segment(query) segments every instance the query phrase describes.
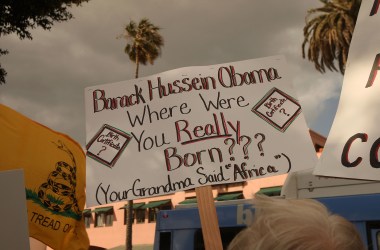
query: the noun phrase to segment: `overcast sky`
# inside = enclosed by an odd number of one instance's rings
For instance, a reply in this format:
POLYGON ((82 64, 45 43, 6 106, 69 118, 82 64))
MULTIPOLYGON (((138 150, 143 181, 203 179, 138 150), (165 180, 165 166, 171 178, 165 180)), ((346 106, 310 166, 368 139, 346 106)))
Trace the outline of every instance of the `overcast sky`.
POLYGON ((162 28, 161 32, 165 42, 161 57, 157 59, 154 65, 140 67, 140 76, 146 76, 182 67, 211 65, 277 55, 285 55, 293 84, 303 109, 308 126, 320 134, 327 136, 335 114, 343 80, 341 74, 336 72, 322 74, 316 71, 312 63, 302 58, 301 47, 303 39, 303 29, 307 10, 322 5, 318 0, 307 1, 297 0, 278 1, 270 0, 210 0, 206 1, 194 0, 143 0, 139 1, 121 0, 91 0, 80 7, 71 8, 75 18, 67 22, 55 24, 51 31, 36 29, 32 31, 33 40, 20 40, 14 34, 1 38, 0 48, 9 50, 10 54, 0 57, 1 63, 8 73, 5 85, 0 85, 0 102, 16 110, 42 124, 70 136, 81 144, 85 144, 84 87, 127 80, 134 78, 135 66, 124 52, 125 40, 116 38, 130 20, 150 19, 152 23, 162 28))

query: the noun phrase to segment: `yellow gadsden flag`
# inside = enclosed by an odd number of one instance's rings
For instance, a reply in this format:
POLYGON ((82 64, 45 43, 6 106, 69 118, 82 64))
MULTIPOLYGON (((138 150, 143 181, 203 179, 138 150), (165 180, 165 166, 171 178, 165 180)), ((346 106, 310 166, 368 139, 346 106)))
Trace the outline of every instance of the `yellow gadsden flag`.
POLYGON ((14 169, 24 169, 29 229, 29 235, 54 249, 89 249, 89 240, 82 217, 82 213, 85 203, 85 155, 80 145, 66 135, 59 133, 33 121, 17 112, 1 104, 0 105, 0 171, 14 169))

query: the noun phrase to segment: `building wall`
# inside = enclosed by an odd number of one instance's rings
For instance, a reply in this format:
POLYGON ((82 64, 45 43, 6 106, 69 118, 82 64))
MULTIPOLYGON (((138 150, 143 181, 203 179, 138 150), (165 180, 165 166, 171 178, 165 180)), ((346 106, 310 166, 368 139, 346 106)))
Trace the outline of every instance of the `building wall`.
MULTIPOLYGON (((119 209, 127 203, 125 202, 120 202, 106 205, 102 207, 110 206, 114 206, 114 220, 112 226, 99 227, 95 227, 95 214, 92 213, 90 226, 87 230, 90 240, 90 244, 93 246, 103 247, 108 249, 122 245, 125 245, 126 235, 126 226, 124 223, 124 209, 119 209)), ((224 185, 220 185, 213 187, 213 197, 217 197, 220 193, 228 193, 242 191, 245 199, 249 199, 252 198, 254 194, 262 188, 278 186, 282 186, 287 176, 286 174, 282 175, 234 184, 224 185)), ((149 223, 147 214, 146 213, 145 223, 139 224, 133 223, 132 245, 154 244, 155 228, 156 223, 149 223)), ((174 208, 179 203, 187 198, 192 198, 196 196, 194 190, 189 190, 191 191, 178 192, 172 195, 163 196, 137 200, 133 203, 143 202, 147 203, 151 201, 171 199, 174 208)), ((95 206, 90 209, 94 210, 95 206)))
MULTIPOLYGON (((108 204, 103 206, 91 207, 92 211, 96 208, 114 206, 114 218, 112 226, 95 227, 95 215, 93 212, 91 216, 91 221, 90 228, 87 228, 91 246, 97 246, 106 248, 110 248, 122 245, 125 245, 126 235, 126 226, 124 223, 125 210, 120 208, 126 205, 127 202, 120 202, 116 203, 108 204)), ((154 240, 155 223, 149 223, 147 213, 145 219, 145 223, 134 223, 132 231, 132 241, 133 245, 149 244, 153 244, 154 240)), ((178 193, 173 195, 169 195, 157 197, 142 199, 133 201, 136 203, 141 202, 149 203, 150 201, 170 199, 172 200, 173 205, 178 203, 180 199, 178 193)))

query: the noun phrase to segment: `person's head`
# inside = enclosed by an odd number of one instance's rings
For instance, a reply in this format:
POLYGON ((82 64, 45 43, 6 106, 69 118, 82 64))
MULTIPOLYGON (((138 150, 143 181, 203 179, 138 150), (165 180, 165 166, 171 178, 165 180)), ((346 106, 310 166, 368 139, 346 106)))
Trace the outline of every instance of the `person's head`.
POLYGON ((292 199, 272 198, 261 195, 256 195, 254 200, 255 212, 253 223, 237 235, 229 245, 229 250, 360 250, 365 249, 358 232, 352 223, 338 215, 331 214, 325 206, 316 200, 308 199, 292 199))

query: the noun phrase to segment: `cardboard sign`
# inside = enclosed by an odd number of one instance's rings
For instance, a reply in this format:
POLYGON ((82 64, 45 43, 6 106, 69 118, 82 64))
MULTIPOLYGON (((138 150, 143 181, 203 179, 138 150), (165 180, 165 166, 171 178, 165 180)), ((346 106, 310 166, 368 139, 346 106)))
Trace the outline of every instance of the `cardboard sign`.
POLYGON ((0 249, 30 249, 29 239, 28 222, 27 209, 25 196, 25 187, 23 169, 16 169, 18 170, 0 171, 0 194, 3 201, 0 207, 0 212, 3 216, 2 218, 0 240, 0 249))
POLYGON ((139 79, 85 88, 87 155, 87 205, 89 206, 172 193, 201 186, 237 182, 277 175, 312 167, 317 159, 305 121, 287 73, 286 63, 283 57, 276 56, 266 58, 208 66, 182 68, 139 79))
POLYGON ((380 68, 380 35, 377 31, 380 23, 380 14, 378 10, 379 1, 362 1, 362 3, 352 39, 349 53, 348 62, 346 67, 341 96, 336 116, 320 161, 313 174, 340 177, 375 180, 380 180, 380 165, 379 158, 380 136, 379 124, 380 120, 380 100, 379 96, 380 90, 380 77, 377 73, 380 68))

